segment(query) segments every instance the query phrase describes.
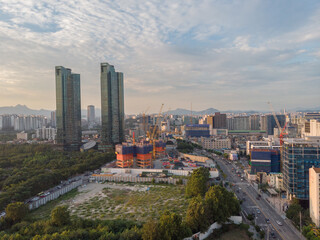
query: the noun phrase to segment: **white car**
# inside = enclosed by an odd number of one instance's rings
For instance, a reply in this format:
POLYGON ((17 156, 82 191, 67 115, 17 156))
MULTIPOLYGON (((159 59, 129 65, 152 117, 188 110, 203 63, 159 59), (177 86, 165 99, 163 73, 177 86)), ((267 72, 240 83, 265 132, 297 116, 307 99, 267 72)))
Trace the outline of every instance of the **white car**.
POLYGON ((279 226, 282 226, 282 222, 281 222, 277 220, 278 221, 276 221, 279 226))

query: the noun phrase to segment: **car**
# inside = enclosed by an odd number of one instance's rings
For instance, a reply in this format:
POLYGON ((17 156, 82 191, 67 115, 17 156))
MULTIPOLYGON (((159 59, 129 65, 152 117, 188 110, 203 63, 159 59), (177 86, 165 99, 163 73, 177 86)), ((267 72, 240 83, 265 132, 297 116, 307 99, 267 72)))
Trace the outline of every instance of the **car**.
POLYGON ((279 226, 282 226, 283 225, 282 222, 277 220, 278 221, 276 221, 279 226))
POLYGON ((257 214, 260 214, 262 212, 258 209, 256 210, 257 214))
POLYGON ((272 232, 270 234, 272 238, 276 238, 275 234, 276 233, 272 232))
POLYGON ((265 219, 266 223, 268 223, 269 225, 270 221, 268 218, 267 218, 265 219))

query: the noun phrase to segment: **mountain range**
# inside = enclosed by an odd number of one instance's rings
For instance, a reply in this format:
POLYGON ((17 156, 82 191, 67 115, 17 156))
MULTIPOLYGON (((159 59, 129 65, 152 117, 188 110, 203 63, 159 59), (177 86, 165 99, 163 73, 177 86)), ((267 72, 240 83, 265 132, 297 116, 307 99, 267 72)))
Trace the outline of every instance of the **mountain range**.
MULTIPOLYGON (((42 115, 51 118, 51 110, 42 109, 38 110, 28 108, 26 105, 21 105, 19 104, 15 106, 10 106, 0 107, 0 115, 7 114, 12 114, 33 115, 42 115)), ((190 115, 191 113, 190 109, 176 108, 178 109, 168 111, 163 113, 163 114, 174 115, 190 115)), ((320 112, 320 107, 308 108, 297 107, 297 108, 287 110, 287 112, 320 112)), ((220 112, 219 111, 218 109, 213 108, 209 108, 204 110, 198 111, 192 111, 192 116, 193 115, 212 115, 216 112, 220 112)), ((222 113, 247 113, 249 114, 260 113, 271 112, 269 111, 258 111, 250 110, 244 111, 234 110, 231 110, 227 111, 220 111, 222 113)), ((95 110, 96 117, 100 117, 101 113, 101 109, 97 108, 95 110)), ((82 109, 80 114, 84 117, 88 114, 86 109, 82 109)))

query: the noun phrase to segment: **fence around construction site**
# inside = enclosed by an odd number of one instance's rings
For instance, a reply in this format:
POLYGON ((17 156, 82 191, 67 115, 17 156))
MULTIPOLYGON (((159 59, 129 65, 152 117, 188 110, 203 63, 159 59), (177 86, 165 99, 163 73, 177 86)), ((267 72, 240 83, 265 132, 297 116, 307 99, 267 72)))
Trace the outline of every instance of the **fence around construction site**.
POLYGON ((187 179, 166 178, 150 177, 144 177, 124 176, 108 176, 105 174, 94 174, 90 177, 90 181, 96 181, 100 182, 101 181, 120 182, 124 182, 143 183, 152 183, 150 182, 159 183, 164 183, 177 185, 175 184, 181 184, 186 185, 187 179), (181 181, 182 179, 182 183, 181 181))

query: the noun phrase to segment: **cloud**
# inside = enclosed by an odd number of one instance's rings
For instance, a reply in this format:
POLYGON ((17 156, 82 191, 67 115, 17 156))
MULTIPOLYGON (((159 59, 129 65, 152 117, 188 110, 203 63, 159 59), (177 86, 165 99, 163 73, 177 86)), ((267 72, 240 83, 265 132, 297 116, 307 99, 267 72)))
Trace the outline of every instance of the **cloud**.
POLYGON ((191 100, 197 108, 215 107, 219 109, 259 109, 261 105, 257 98, 262 102, 276 98, 280 105, 289 107, 302 103, 308 106, 314 106, 320 99, 314 89, 319 88, 319 71, 320 7, 318 1, 309 1, 303 4, 299 1, 230 1, 226 2, 205 0, 199 1, 149 1, 129 0, 107 1, 91 0, 67 1, 3 0, 0 4, 0 86, 11 94, 0 95, 1 105, 10 105, 21 103, 40 108, 55 108, 54 66, 61 65, 72 68, 73 71, 81 74, 82 93, 82 102, 84 106, 89 104, 100 105, 99 76, 99 62, 109 62, 125 74, 126 113, 141 111, 148 101, 156 112, 159 104, 164 101, 172 107, 188 107, 191 100), (309 94, 305 101, 296 96, 300 92, 309 94))

